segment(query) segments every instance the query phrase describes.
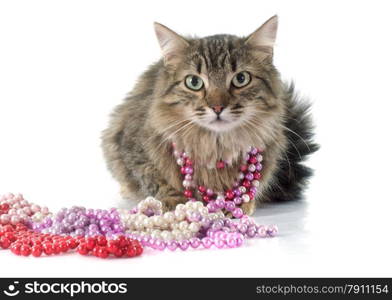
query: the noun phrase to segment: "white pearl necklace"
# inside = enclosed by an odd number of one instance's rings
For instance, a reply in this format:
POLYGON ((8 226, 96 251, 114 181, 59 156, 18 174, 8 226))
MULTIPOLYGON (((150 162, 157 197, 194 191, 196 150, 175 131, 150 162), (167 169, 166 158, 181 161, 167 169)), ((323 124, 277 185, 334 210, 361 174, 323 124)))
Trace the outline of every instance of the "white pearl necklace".
POLYGON ((166 241, 175 240, 179 241, 189 239, 196 236, 202 227, 207 225, 212 221, 225 218, 223 212, 210 213, 201 201, 189 202, 185 204, 178 204, 174 211, 162 214, 162 203, 158 200, 152 197, 148 197, 137 205, 138 211, 131 215, 128 210, 119 209, 119 214, 124 225, 128 228, 127 232, 133 235, 143 237, 148 236, 166 241), (145 211, 154 211, 154 216, 146 216, 145 211))

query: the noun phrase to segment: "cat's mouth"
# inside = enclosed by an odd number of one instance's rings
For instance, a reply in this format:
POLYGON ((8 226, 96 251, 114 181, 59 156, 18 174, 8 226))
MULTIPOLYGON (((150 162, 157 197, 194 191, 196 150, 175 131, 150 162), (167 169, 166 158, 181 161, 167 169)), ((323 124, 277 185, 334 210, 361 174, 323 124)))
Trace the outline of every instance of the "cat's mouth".
POLYGON ((217 118, 215 119, 209 123, 212 124, 223 124, 221 125, 229 123, 229 121, 221 119, 222 118, 217 118))
POLYGON ((207 126, 209 129, 217 132, 226 131, 232 128, 233 122, 220 118, 216 118, 207 123, 207 126))
POLYGON ((238 122, 231 120, 229 117, 225 116, 211 116, 211 114, 207 120, 207 118, 199 119, 196 121, 199 125, 208 129, 212 131, 219 132, 227 131, 232 129, 238 125, 238 122))

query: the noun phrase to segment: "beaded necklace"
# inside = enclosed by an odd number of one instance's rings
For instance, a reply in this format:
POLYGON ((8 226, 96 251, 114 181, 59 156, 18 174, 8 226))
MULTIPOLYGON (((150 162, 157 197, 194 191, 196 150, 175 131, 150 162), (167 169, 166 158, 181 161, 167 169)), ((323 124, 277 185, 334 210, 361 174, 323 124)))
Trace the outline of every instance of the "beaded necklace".
MULTIPOLYGON (((238 180, 234 182, 233 189, 229 189, 224 192, 217 192, 198 184, 197 188, 202 200, 207 203, 207 207, 210 212, 215 212, 224 209, 232 214, 236 218, 241 218, 243 215, 243 210, 239 207, 242 203, 246 203, 254 200, 261 177, 262 164, 263 156, 261 155, 262 151, 254 147, 250 147, 244 158, 244 163, 241 165, 238 180)), ((185 152, 176 150, 176 145, 173 144, 174 151, 173 152, 177 163, 180 167, 180 171, 183 177, 184 196, 190 201, 195 201, 193 189, 196 185, 193 179, 194 169, 192 161, 185 152)), ((224 168, 225 163, 222 160, 217 163, 217 168, 224 168)))
MULTIPOLYGON (((145 247, 160 250, 168 249, 173 251, 177 249, 186 250, 190 248, 232 248, 241 246, 246 238, 276 236, 277 226, 257 225, 254 220, 245 215, 239 205, 254 200, 261 177, 262 150, 251 147, 244 158, 244 163, 240 168, 239 176, 232 189, 220 192, 195 184, 193 179, 194 169, 193 162, 184 151, 179 152, 175 147, 173 152, 183 178, 184 194, 188 201, 184 204, 178 204, 175 210, 163 213, 162 202, 152 197, 147 197, 131 210, 113 208, 109 210, 95 209, 88 209, 78 206, 62 209, 54 215, 48 209, 26 201, 21 194, 16 195, 8 194, 0 197, 0 248, 9 249, 16 255, 35 256, 60 254, 71 250, 83 255, 94 255, 103 259, 110 255, 116 257, 131 257, 140 255, 145 247), (196 189, 203 201, 197 201, 194 193, 196 189), (224 211, 231 213, 237 221, 225 216, 224 211)), ((217 168, 225 168, 225 163, 221 161, 217 163, 217 168)))

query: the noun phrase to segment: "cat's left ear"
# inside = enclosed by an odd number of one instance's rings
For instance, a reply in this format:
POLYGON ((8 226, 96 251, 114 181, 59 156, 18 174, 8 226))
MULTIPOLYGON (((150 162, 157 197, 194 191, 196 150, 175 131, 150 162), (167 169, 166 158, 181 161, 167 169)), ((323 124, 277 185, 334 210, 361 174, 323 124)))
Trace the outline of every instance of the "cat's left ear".
POLYGON ((260 27, 247 38, 245 42, 248 45, 252 48, 266 51, 272 54, 275 43, 277 33, 278 25, 278 16, 276 15, 269 19, 260 27))
POLYGON ((185 50, 190 44, 182 37, 178 34, 167 27, 159 23, 155 22, 154 25, 155 31, 159 44, 161 48, 165 64, 174 64, 178 62, 185 50))

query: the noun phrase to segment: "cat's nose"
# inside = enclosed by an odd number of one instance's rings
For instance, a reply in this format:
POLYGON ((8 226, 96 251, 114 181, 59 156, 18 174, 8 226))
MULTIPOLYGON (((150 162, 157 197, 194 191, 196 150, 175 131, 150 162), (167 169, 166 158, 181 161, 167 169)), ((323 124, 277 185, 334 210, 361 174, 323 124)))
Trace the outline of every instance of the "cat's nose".
POLYGON ((219 115, 222 111, 224 108, 222 105, 215 105, 211 107, 216 114, 219 115))

